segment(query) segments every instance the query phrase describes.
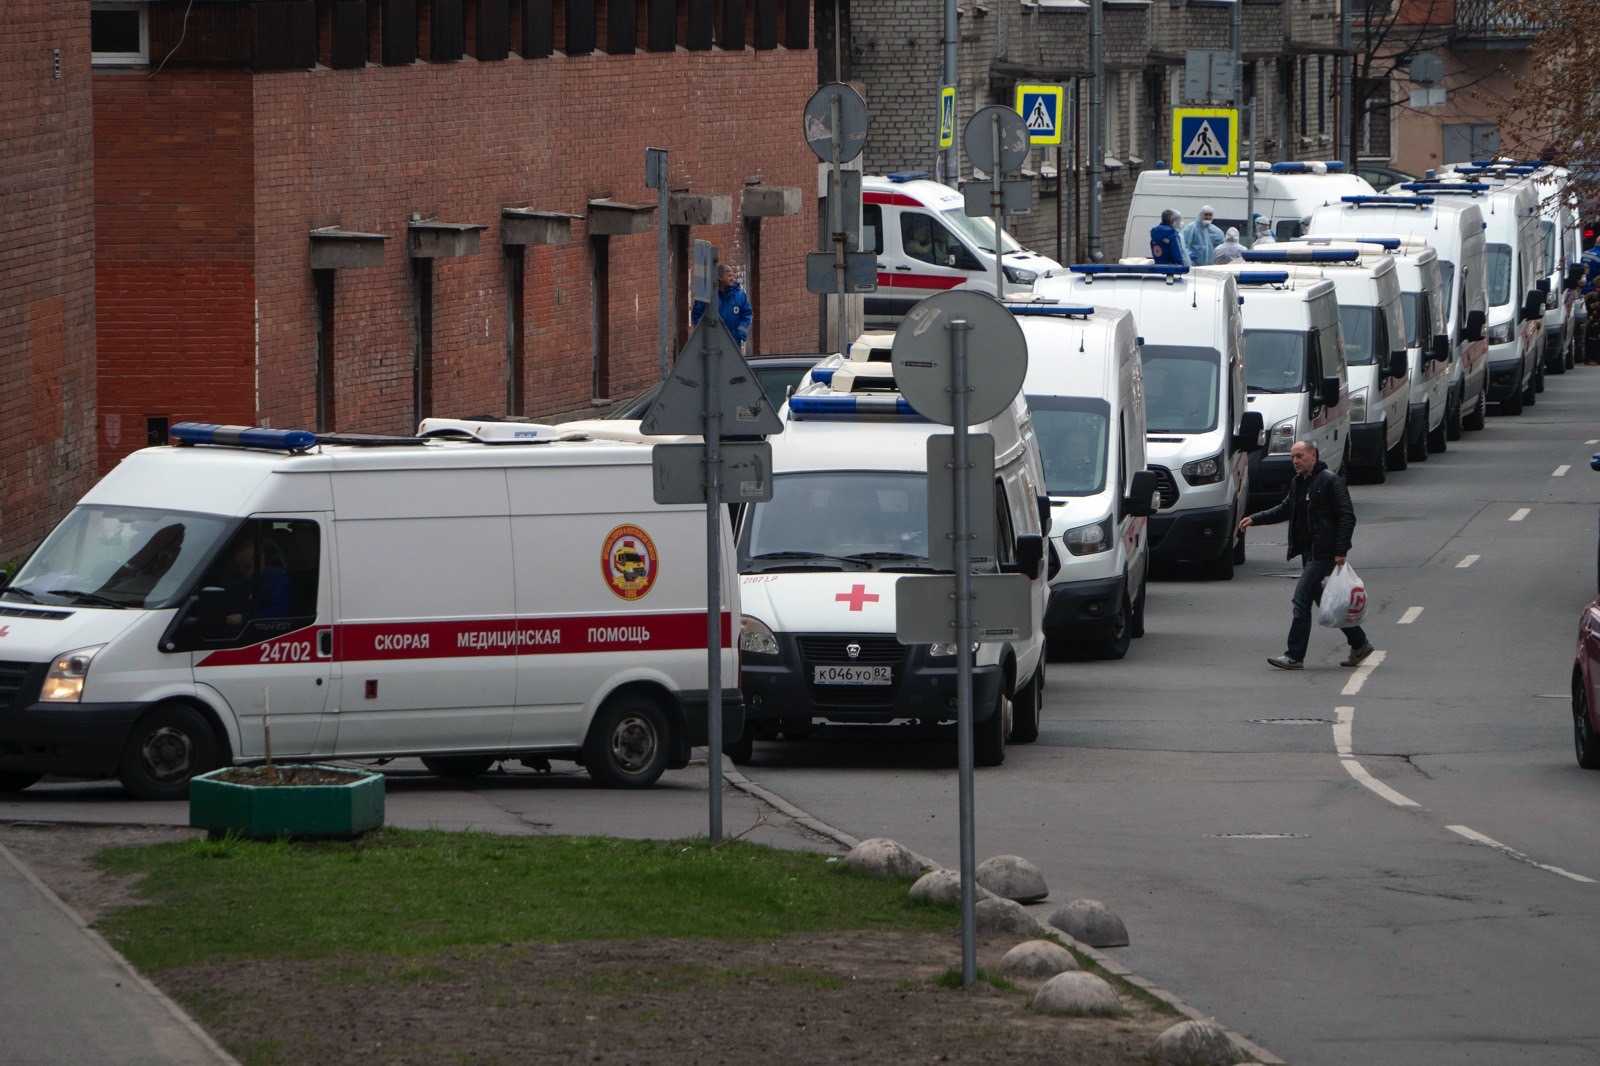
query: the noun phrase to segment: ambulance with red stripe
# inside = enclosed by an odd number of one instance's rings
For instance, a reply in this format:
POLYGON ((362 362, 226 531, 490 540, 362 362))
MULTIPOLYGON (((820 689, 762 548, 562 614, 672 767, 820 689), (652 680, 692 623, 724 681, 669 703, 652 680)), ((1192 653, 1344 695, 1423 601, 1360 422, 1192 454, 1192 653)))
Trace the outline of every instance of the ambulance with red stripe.
MULTIPOLYGON (((864 309, 868 323, 879 324, 896 321, 921 299, 950 289, 965 288, 995 294, 994 219, 966 215, 961 191, 927 179, 926 172, 902 172, 883 177, 867 176, 862 178, 862 250, 877 254, 877 291, 865 294, 864 309)), ((1001 266, 1006 294, 1029 293, 1036 278, 1061 265, 1023 247, 1003 229, 1001 266)))
MULTIPOLYGON (((691 745, 707 743, 708 615, 704 508, 654 504, 650 447, 613 441, 559 440, 552 426, 449 424, 430 429, 446 436, 377 438, 182 424, 171 430, 175 444, 136 451, 96 485, 40 545, 0 594, 0 792, 26 788, 43 775, 117 778, 140 799, 181 798, 192 776, 232 763, 258 762, 268 753, 280 760, 416 757, 441 776, 472 777, 501 760, 576 759, 603 786, 642 787, 688 762, 691 745)), ((733 626, 740 610, 731 531, 725 524, 720 629, 725 729, 737 737, 741 725, 733 626)))
MULTIPOLYGON (((812 369, 784 406, 784 431, 772 437, 773 498, 746 507, 738 525, 742 613, 740 643, 746 734, 727 749, 736 763, 752 759, 754 740, 801 739, 820 727, 895 725, 898 735, 939 735, 957 718, 957 643, 903 644, 896 637, 896 584, 903 576, 944 573, 930 561, 927 472, 929 437, 950 431, 921 417, 897 391, 890 357, 893 333, 865 334, 847 357, 831 356, 812 369)), ((1031 630, 1026 636, 980 639, 973 660, 974 761, 986 766, 1003 762, 1006 742, 1025 743, 1037 739, 1045 670, 1043 616, 1048 597, 1044 536, 1048 511, 1044 474, 1026 402, 1020 394, 1000 416, 972 428, 994 437, 994 557, 974 557, 973 573, 1023 572, 1030 578, 1031 630)))

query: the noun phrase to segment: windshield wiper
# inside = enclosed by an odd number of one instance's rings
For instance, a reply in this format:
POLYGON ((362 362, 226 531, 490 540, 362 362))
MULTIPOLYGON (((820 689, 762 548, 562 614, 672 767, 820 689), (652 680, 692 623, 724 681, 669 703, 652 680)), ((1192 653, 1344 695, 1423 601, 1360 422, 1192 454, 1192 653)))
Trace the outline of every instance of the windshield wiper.
POLYGON ((786 562, 815 563, 843 568, 847 566, 864 566, 865 564, 853 558, 845 558, 812 551, 791 550, 764 553, 749 557, 749 563, 781 563, 786 562))
POLYGON ((861 560, 909 560, 927 562, 927 557, 921 554, 887 551, 872 551, 874 552, 853 553, 846 558, 861 560))
POLYGON ((40 602, 38 596, 34 593, 26 588, 17 586, 8 586, 2 590, 5 593, 15 593, 34 603, 40 602))
POLYGON ((64 597, 70 597, 81 602, 118 609, 125 609, 127 605, 94 592, 70 589, 51 589, 51 594, 64 597))

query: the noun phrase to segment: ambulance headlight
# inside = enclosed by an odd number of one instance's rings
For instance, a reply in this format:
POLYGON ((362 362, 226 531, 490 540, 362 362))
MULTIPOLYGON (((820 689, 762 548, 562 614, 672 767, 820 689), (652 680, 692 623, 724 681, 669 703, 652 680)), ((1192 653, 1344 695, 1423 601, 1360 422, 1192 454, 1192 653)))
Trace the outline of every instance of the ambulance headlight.
POLYGON ((1512 336, 1513 324, 1511 319, 1501 323, 1491 324, 1487 327, 1487 341, 1492 345, 1508 343, 1512 336))
POLYGON ((1185 464, 1181 467, 1181 472, 1186 482, 1193 486, 1219 483, 1223 478, 1223 456, 1219 453, 1210 457, 1185 464))
MULTIPOLYGON (((929 657, 954 657, 958 651, 958 644, 954 642, 940 642, 929 645, 928 653, 929 657)), ((971 647, 972 653, 976 654, 980 646, 979 642, 973 641, 971 647)))
POLYGON ((46 702, 80 702, 88 671, 93 658, 105 645, 96 645, 70 651, 55 658, 46 674, 40 698, 46 702))
POLYGON ((1367 422, 1368 395, 1370 391, 1366 388, 1353 390, 1350 397, 1350 420, 1354 424, 1367 422))
POLYGON ((1109 516, 1099 522, 1070 529, 1064 535, 1063 540, 1069 552, 1075 556, 1082 556, 1104 552, 1112 549, 1112 518, 1109 516))
POLYGON ((1268 454, 1275 455, 1288 455, 1295 440, 1295 419, 1291 417, 1273 426, 1269 434, 1268 449, 1268 454))
POLYGON ((760 655, 777 656, 779 652, 779 646, 775 636, 769 627, 759 620, 751 616, 745 615, 741 617, 739 645, 741 653, 760 655))
POLYGON ((1007 280, 1015 284, 1030 285, 1034 283, 1038 276, 1037 271, 1003 264, 1002 269, 1007 280))

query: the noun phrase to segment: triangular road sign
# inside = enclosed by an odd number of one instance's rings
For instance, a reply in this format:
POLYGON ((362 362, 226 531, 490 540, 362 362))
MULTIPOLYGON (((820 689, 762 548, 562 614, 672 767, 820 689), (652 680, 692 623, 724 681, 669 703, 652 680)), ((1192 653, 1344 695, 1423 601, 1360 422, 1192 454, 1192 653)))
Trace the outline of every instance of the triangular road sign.
POLYGON ((669 375, 641 421, 641 432, 647 435, 705 435, 706 395, 710 381, 717 382, 717 408, 721 416, 720 437, 746 437, 780 433, 783 424, 729 333, 713 304, 692 332, 669 375))
POLYGON ((1041 132, 1053 132, 1055 128, 1054 118, 1046 106, 1043 96, 1035 99, 1034 105, 1026 119, 1027 128, 1032 131, 1041 132))

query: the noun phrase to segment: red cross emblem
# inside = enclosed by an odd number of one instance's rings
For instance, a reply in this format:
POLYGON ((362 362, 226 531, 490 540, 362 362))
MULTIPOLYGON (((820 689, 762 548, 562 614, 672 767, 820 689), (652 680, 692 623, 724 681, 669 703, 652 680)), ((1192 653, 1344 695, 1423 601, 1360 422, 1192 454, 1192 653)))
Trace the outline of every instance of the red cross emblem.
POLYGON ((0 637, 8 636, 9 630, 9 625, 0 626, 0 637))
POLYGON ((861 612, 864 608, 864 603, 871 602, 879 602, 880 595, 866 593, 864 584, 855 584, 848 593, 836 594, 835 598, 836 602, 849 602, 849 610, 853 612, 861 612))

